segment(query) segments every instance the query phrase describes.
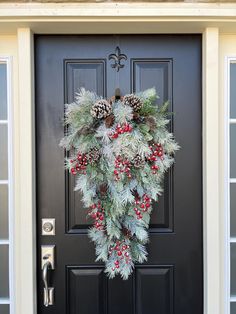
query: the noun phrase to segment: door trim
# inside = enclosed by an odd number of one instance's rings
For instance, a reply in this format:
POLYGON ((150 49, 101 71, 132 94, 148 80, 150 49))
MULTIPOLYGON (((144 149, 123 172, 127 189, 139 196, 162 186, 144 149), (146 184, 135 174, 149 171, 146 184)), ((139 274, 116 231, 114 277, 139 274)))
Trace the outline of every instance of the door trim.
MULTIPOLYGON (((15 177, 16 194, 18 203, 17 209, 20 213, 19 220, 15 228, 15 236, 17 240, 15 244, 16 304, 16 314, 37 314, 36 263, 36 220, 35 172, 35 148, 34 93, 34 58, 33 45, 34 41, 33 34, 30 28, 18 28, 18 45, 19 97, 18 115, 19 121, 14 131, 14 146, 18 148, 18 154, 15 160, 15 167, 18 171, 15 177)), ((222 314, 221 308, 224 298, 224 288, 221 284, 221 271, 220 225, 219 216, 220 212, 219 189, 220 182, 219 143, 219 105, 218 84, 218 73, 219 55, 218 51, 219 39, 219 28, 206 28, 203 33, 203 100, 202 104, 203 120, 203 243, 204 265, 204 314, 222 314)), ((129 33, 129 27, 126 32, 129 33)))

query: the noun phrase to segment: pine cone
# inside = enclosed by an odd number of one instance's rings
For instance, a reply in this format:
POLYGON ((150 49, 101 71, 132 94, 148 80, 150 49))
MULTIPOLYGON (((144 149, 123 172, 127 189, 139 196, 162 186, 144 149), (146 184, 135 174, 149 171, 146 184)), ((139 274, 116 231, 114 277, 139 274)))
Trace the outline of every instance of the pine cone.
POLYGON ((134 166, 134 167, 139 168, 140 168, 144 167, 145 163, 145 160, 138 154, 133 158, 132 163, 134 166))
POLYGON ((155 130, 156 128, 156 120, 152 117, 146 117, 145 119, 146 123, 150 128, 150 130, 155 130))
POLYGON ((101 155, 100 156, 100 152, 98 148, 95 147, 91 149, 90 150, 88 153, 89 160, 91 164, 93 164, 99 160, 101 155))
POLYGON ((140 98, 134 95, 135 94, 132 94, 124 96, 123 100, 124 104, 133 108, 133 111, 138 111, 142 108, 143 104, 140 98))
POLYGON ((98 190, 97 190, 100 196, 100 198, 104 198, 108 195, 107 194, 108 187, 106 183, 101 183, 103 184, 99 185, 98 190))
POLYGON ((134 112, 133 115, 133 120, 137 123, 142 123, 144 121, 144 117, 139 115, 139 113, 138 112, 134 112))
POLYGON ((96 118, 100 119, 105 118, 110 115, 112 111, 112 107, 110 103, 106 100, 104 99, 100 99, 102 100, 98 100, 92 107, 90 112, 93 117, 96 118))
POLYGON ((114 122, 115 118, 113 114, 109 115, 107 118, 106 116, 105 123, 106 127, 109 128, 114 124, 114 122))

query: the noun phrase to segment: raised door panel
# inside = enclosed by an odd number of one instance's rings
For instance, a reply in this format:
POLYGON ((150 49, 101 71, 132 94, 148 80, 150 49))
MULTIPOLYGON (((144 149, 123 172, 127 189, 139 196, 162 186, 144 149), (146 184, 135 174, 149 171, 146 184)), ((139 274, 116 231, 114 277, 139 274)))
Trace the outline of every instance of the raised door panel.
POLYGON ((174 282, 173 278, 174 274, 173 270, 173 266, 141 266, 136 268, 136 314, 173 314, 174 294, 174 282))
MULTIPOLYGON (((83 59, 75 60, 69 59, 71 60, 64 60, 64 77, 65 99, 65 103, 72 103, 76 94, 82 87, 88 90, 94 91, 99 95, 106 96, 106 60, 102 59, 83 59)), ((71 233, 86 233, 90 222, 86 218, 86 210, 83 206, 81 193, 78 192, 74 193, 75 182, 75 178, 67 173, 66 176, 66 232, 71 233)))
POLYGON ((86 314, 90 313, 97 314, 103 314, 107 313, 106 310, 107 299, 106 295, 107 279, 104 275, 102 268, 76 267, 67 267, 67 294, 68 314, 86 314))
POLYGON ((132 276, 126 281, 119 278, 109 280, 103 272, 103 267, 97 266, 98 267, 71 266, 67 267, 67 300, 68 314, 86 314, 90 313, 97 314, 120 314, 125 308, 125 313, 148 314, 173 314, 174 294, 174 267, 170 265, 166 266, 159 265, 155 266, 137 266, 132 276))
MULTIPOLYGON (((131 84, 133 93, 145 90, 151 87, 155 87, 158 92, 159 97, 157 105, 162 104, 167 101, 169 101, 169 110, 172 111, 172 99, 173 89, 172 85, 173 75, 173 63, 172 59, 131 59, 131 84)), ((170 170, 166 175, 163 186, 164 192, 158 201, 153 204, 153 212, 151 217, 150 230, 151 233, 168 232, 173 232, 174 226, 174 221, 173 219, 174 215, 173 192, 173 170, 170 170)), ((170 129, 172 128, 172 120, 171 122, 170 129)))

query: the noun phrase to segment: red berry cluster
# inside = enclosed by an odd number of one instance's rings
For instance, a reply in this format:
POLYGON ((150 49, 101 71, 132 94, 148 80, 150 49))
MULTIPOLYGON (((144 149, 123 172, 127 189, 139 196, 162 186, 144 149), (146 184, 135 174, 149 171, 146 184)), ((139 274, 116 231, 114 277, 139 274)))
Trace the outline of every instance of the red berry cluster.
POLYGON ((109 255, 111 255, 114 251, 117 258, 114 263, 114 267, 112 268, 113 272, 114 270, 119 268, 120 266, 120 262, 121 260, 125 260, 126 265, 127 264, 129 263, 131 259, 129 249, 130 251, 130 246, 124 243, 124 241, 116 241, 116 243, 115 245, 110 247, 109 250, 109 255))
POLYGON ((118 138, 119 135, 124 133, 131 132, 132 132, 133 129, 131 125, 127 123, 123 124, 122 127, 119 123, 116 127, 115 131, 113 133, 112 132, 110 136, 112 136, 110 137, 114 139, 118 138))
POLYGON ((94 225, 96 229, 103 230, 104 226, 104 222, 103 224, 104 218, 104 209, 103 209, 101 204, 99 200, 97 204, 95 203, 90 206, 90 211, 89 215, 94 219, 94 225))
POLYGON ((148 195, 144 194, 142 198, 142 199, 138 196, 136 196, 135 201, 136 207, 134 207, 134 211, 135 211, 137 218, 138 219, 142 219, 142 213, 148 211, 151 205, 151 199, 148 195))
POLYGON ((76 175, 77 173, 82 174, 86 174, 86 168, 88 164, 88 162, 86 154, 80 153, 80 152, 76 155, 78 156, 74 159, 71 159, 70 161, 72 165, 71 169, 70 170, 73 175, 76 175))
POLYGON ((115 180, 118 181, 120 180, 120 176, 118 176, 122 173, 125 173, 128 178, 131 178, 131 171, 130 173, 131 168, 131 164, 129 160, 125 158, 120 157, 122 156, 117 156, 115 160, 115 167, 116 169, 114 170, 115 180))
MULTIPOLYGON (((158 160, 159 157, 162 161, 163 159, 163 149, 162 145, 158 143, 158 144, 155 143, 150 146, 149 147, 151 151, 151 153, 148 157, 147 159, 152 162, 154 162, 158 160)), ((154 174, 156 174, 159 168, 156 164, 153 164, 151 167, 153 175, 154 174)))

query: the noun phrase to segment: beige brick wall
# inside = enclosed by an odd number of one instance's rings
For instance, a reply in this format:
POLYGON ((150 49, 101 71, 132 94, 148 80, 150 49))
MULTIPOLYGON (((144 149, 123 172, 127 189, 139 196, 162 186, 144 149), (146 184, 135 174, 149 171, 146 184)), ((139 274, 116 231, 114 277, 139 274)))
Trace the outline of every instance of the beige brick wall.
POLYGON ((127 2, 131 3, 140 2, 147 2, 166 3, 170 2, 189 3, 236 3, 236 0, 113 0, 72 0, 74 1, 68 0, 0 0, 0 3, 35 3, 33 2, 42 3, 83 3, 90 2, 90 3, 94 2, 98 3, 102 2, 106 2, 110 3, 115 2, 127 2))

